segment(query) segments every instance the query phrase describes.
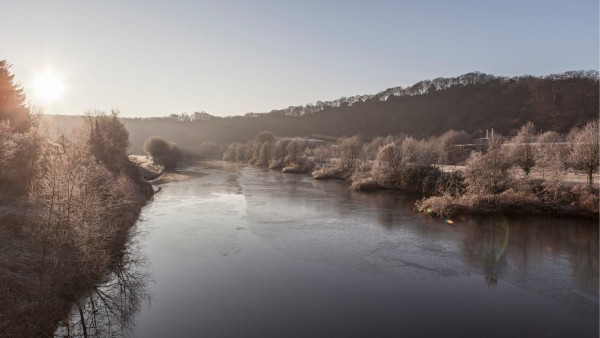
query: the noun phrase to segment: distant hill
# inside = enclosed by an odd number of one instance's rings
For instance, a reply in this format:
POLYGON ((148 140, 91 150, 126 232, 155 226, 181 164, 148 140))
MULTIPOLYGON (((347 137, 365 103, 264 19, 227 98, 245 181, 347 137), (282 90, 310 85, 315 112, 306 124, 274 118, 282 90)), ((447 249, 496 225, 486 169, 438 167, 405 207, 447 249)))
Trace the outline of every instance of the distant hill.
MULTIPOLYGON (((421 81, 407 88, 397 87, 388 89, 372 95, 360 95, 300 106, 294 106, 265 113, 249 113, 244 116, 218 117, 203 113, 173 115, 163 118, 149 118, 123 119, 130 133, 133 152, 139 153, 146 138, 153 135, 160 135, 177 143, 184 148, 195 149, 202 141, 214 141, 218 143, 245 142, 264 129, 282 136, 309 136, 334 137, 345 135, 361 134, 367 138, 383 135, 404 133, 419 137, 441 134, 449 129, 464 130, 477 137, 482 130, 494 128, 498 132, 505 135, 514 134, 517 129, 527 121, 532 121, 540 130, 553 130, 564 133, 599 116, 599 71, 573 71, 540 77, 522 76, 509 78, 474 72, 455 77, 421 81)), ((54 117, 55 122, 60 125, 61 117, 54 117)))

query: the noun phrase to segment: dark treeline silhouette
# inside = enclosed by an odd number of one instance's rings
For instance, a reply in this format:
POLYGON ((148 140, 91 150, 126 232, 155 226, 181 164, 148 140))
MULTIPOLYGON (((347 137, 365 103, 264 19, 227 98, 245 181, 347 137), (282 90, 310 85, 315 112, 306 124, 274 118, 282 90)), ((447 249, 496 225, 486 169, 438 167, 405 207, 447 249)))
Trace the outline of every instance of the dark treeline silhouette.
POLYGON ((48 138, 38 117, 25 103, 25 96, 21 88, 14 82, 7 63, 1 60, 0 65, 0 337, 32 337, 51 336, 58 323, 68 315, 73 305, 95 286, 102 284, 106 275, 121 261, 131 227, 136 221, 142 208, 153 193, 152 187, 141 179, 138 169, 127 157, 128 133, 115 110, 110 114, 99 112, 87 115, 81 126, 71 133, 48 138))
MULTIPOLYGON (((178 144, 183 149, 198 149, 198 143, 211 141, 225 145, 234 142, 244 142, 263 130, 271 130, 290 137, 336 138, 345 135, 361 134, 366 140, 383 135, 395 135, 403 133, 417 137, 440 135, 449 129, 464 130, 474 138, 485 136, 485 130, 493 128, 502 135, 514 135, 519 127, 529 120, 541 129, 565 133, 575 126, 580 126, 598 115, 599 90, 598 71, 575 71, 541 77, 525 76, 508 78, 475 72, 452 78, 440 78, 419 82, 406 88, 391 88, 374 95, 360 95, 277 110, 262 114, 250 113, 244 116, 218 117, 202 112, 190 114, 175 114, 162 118, 148 118, 122 119, 129 132, 133 152, 141 154, 145 140, 154 135, 159 135, 178 144)), ((58 125, 72 124, 73 117, 52 117, 58 125)))

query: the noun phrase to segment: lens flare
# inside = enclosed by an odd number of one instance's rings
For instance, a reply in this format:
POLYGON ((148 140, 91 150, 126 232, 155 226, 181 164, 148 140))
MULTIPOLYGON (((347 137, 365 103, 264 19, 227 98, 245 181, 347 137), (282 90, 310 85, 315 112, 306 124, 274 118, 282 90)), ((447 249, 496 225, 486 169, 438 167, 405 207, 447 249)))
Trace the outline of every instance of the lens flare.
POLYGON ((454 221, 450 219, 445 219, 444 222, 446 222, 448 224, 453 225, 454 223, 454 221))
POLYGON ((65 86, 61 75, 52 70, 48 70, 36 74, 33 85, 35 96, 44 101, 48 103, 61 99, 63 94, 65 90, 65 86))

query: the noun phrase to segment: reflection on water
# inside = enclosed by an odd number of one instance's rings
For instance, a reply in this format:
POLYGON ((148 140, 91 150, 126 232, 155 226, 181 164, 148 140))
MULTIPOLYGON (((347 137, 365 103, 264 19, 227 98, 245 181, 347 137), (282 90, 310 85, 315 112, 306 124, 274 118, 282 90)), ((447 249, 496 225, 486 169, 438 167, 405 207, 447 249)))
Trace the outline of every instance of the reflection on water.
POLYGON ((187 169, 201 173, 188 181, 168 183, 144 212, 145 226, 151 229, 144 250, 153 265, 153 307, 143 307, 136 319, 135 335, 142 337, 182 336, 458 336, 504 337, 509 336, 553 336, 598 337, 598 221, 519 216, 458 217, 449 222, 420 215, 413 210, 413 199, 396 192, 354 193, 342 181, 317 181, 303 175, 288 175, 215 162, 210 165, 201 164, 187 169))
POLYGON ((147 260, 140 248, 137 241, 144 237, 138 232, 128 243, 121 260, 116 263, 112 271, 107 277, 107 281, 89 291, 89 296, 82 300, 80 304, 75 305, 70 317, 61 322, 55 333, 55 337, 118 337, 129 335, 133 330, 135 314, 146 304, 150 303, 150 294, 148 288, 151 276, 147 267, 147 260))
POLYGON ((537 217, 505 217, 497 215, 496 216, 465 219, 460 223, 464 233, 463 242, 463 256, 465 262, 480 268, 486 278, 496 284, 499 278, 501 279, 507 267, 511 270, 508 278, 517 278, 518 282, 535 280, 540 270, 550 270, 554 268, 568 267, 568 271, 556 271, 566 275, 552 277, 571 278, 579 288, 597 296, 599 268, 598 253, 598 227, 593 223, 583 221, 537 217))
POLYGON ((510 227, 505 217, 499 215, 495 215, 473 226, 468 229, 472 231, 467 231, 463 240, 463 246, 464 260, 469 263, 475 266, 481 267, 485 282, 489 286, 495 286, 498 282, 498 278, 503 274, 506 263, 504 256, 505 251, 509 242, 510 234, 510 227))

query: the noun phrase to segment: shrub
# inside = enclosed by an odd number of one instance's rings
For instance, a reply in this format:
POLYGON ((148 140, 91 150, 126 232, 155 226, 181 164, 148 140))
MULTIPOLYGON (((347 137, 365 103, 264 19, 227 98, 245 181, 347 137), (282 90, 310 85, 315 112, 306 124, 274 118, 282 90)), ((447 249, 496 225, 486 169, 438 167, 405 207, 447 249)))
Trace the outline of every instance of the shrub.
POLYGON ((144 144, 144 150, 148 155, 152 157, 153 161, 156 163, 164 166, 166 170, 170 171, 174 169, 181 158, 181 153, 179 149, 175 143, 169 142, 157 136, 151 136, 144 144))

